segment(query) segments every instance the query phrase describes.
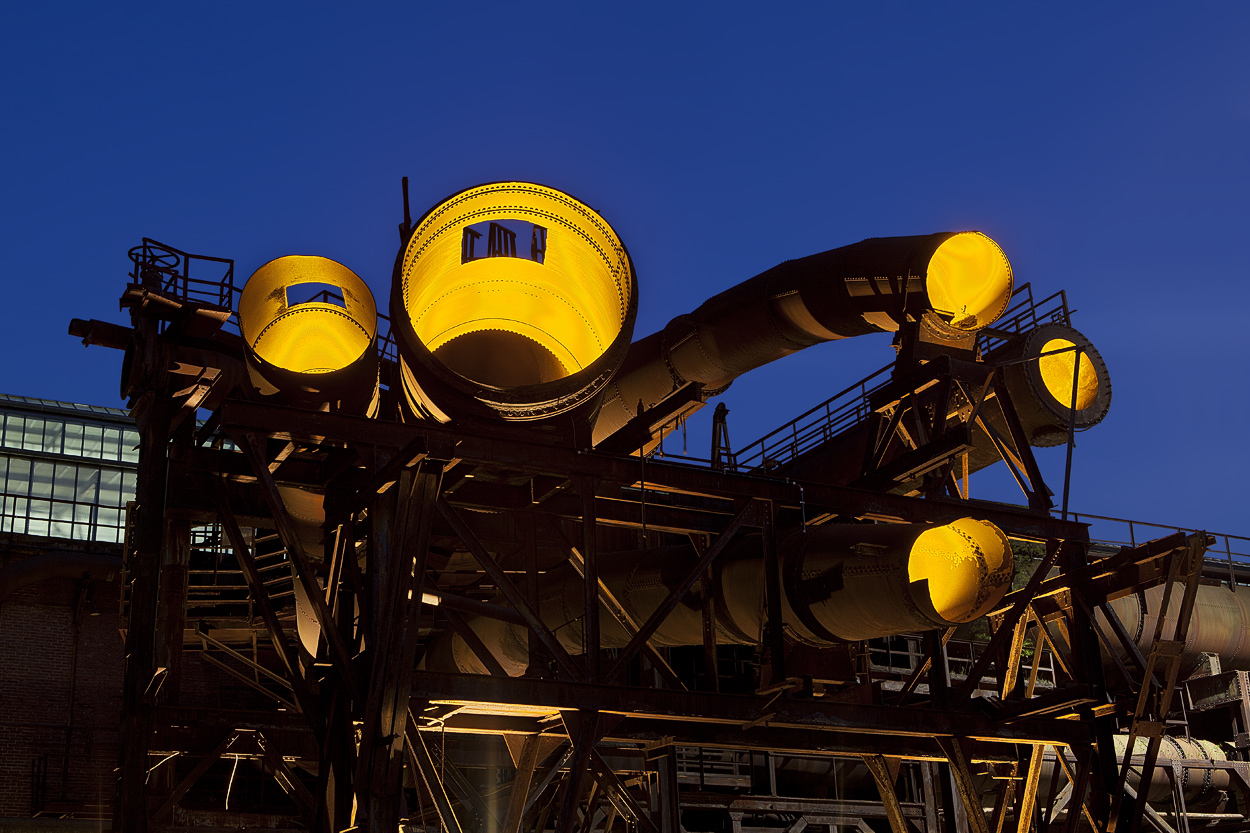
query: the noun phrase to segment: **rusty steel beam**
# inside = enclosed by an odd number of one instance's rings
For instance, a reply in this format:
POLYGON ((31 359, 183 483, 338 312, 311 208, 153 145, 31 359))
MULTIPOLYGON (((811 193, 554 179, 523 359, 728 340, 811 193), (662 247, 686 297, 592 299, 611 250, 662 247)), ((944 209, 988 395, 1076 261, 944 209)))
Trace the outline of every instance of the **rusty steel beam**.
POLYGON ((714 542, 700 557, 698 562, 687 574, 685 578, 672 589, 665 601, 656 609, 624 648, 619 651, 617 661, 607 676, 608 682, 618 678, 628 662, 651 637, 659 626, 676 607, 729 543, 735 533, 753 516, 759 511, 758 504, 753 501, 744 506, 714 542))
MULTIPOLYGON (((229 400, 221 408, 223 426, 232 430, 253 431, 275 438, 402 448, 419 434, 454 445, 457 457, 469 463, 540 474, 589 474, 603 481, 631 485, 639 482, 637 459, 537 443, 526 432, 490 427, 466 435, 443 426, 390 423, 358 417, 229 400)), ((808 509, 825 508, 843 515, 901 521, 946 523, 969 516, 991 521, 1008 534, 1039 540, 1054 538, 1088 541, 1087 524, 1059 521, 1042 512, 1011 508, 980 501, 961 501, 938 497, 921 499, 814 483, 803 485, 808 509)), ((661 490, 668 488, 715 497, 762 498, 797 510, 801 504, 798 488, 781 478, 716 471, 663 461, 647 461, 648 486, 661 490)))
POLYGON ((806 730, 814 733, 838 731, 851 734, 929 738, 959 734, 980 740, 1008 743, 1047 743, 1075 746, 1090 743, 1090 729, 1079 721, 1022 719, 1006 724, 977 713, 778 697, 770 706, 770 697, 637 688, 605 684, 596 685, 526 678, 506 678, 423 672, 413 695, 435 702, 522 704, 555 710, 593 710, 611 714, 742 727, 759 719, 765 707, 773 715, 768 725, 806 730))

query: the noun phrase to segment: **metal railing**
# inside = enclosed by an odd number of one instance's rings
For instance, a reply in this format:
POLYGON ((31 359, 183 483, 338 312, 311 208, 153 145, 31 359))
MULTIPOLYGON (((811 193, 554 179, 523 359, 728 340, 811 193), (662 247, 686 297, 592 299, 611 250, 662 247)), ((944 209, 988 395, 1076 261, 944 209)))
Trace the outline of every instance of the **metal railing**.
MULTIPOLYGON (((897 635, 870 640, 868 646, 872 670, 907 675, 928 657, 919 635, 897 635)), ((951 639, 945 646, 952 680, 964 680, 989 643, 976 641, 951 639)), ((1054 688, 1057 679, 1053 654, 1048 649, 1042 648, 1038 667, 1037 688, 1054 688)), ((1040 649, 1029 646, 1021 657, 1021 672, 1026 680, 1031 670, 1033 652, 1040 649)))
POLYGON ((1019 335, 1046 323, 1058 323, 1070 325, 1073 311, 1069 308, 1065 290, 1060 290, 1039 301, 1034 300, 1031 283, 1025 283, 1014 291, 1008 309, 988 328, 979 334, 977 344, 980 355, 987 355, 1007 343, 1011 334, 1019 335))
POLYGON ((872 412, 869 403, 869 395, 890 381, 888 373, 894 365, 888 365, 843 390, 786 424, 730 455, 730 465, 734 471, 769 471, 774 467, 792 461, 803 454, 827 442, 843 431, 865 420, 872 412))
POLYGON ((143 238, 141 245, 132 248, 128 254, 134 265, 134 270, 129 276, 141 283, 146 275, 158 275, 162 291, 183 299, 211 305, 234 312, 234 294, 239 291, 234 285, 234 261, 229 259, 190 254, 148 238, 143 238))
MULTIPOLYGON (((727 455, 727 469, 743 472, 767 472, 776 467, 791 462, 866 419, 871 413, 870 396, 889 381, 888 373, 894 368, 892 363, 876 371, 757 440, 727 455)), ((978 351, 985 356, 1009 342, 1012 334, 1021 334, 1047 322, 1070 323, 1071 313, 1065 292, 1061 290, 1039 301, 1035 300, 1030 283, 1025 283, 1013 292, 1011 304, 993 327, 981 333, 978 340, 978 351)), ((703 462, 698 458, 686 458, 693 462, 703 462)))

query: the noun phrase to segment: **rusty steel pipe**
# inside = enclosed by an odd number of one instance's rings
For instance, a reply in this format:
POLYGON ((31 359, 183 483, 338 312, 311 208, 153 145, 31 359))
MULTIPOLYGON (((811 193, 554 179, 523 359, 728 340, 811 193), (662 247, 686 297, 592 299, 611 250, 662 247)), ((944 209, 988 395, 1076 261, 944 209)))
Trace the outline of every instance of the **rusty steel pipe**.
MULTIPOLYGON (((965 518, 943 526, 916 524, 832 524, 790 534, 778 543, 783 573, 783 623, 789 640, 815 646, 949 626, 977 619, 999 601, 1010 585, 1013 562, 1007 538, 991 523, 965 518)), ((746 536, 723 555, 716 570, 715 624, 718 644, 760 644, 765 621, 762 541, 758 536, 746 536)), ((698 559, 689 547, 670 547, 642 552, 607 554, 600 558, 600 577, 634 622, 645 622, 698 559)), ((584 580, 570 569, 562 576, 550 575, 541 589, 538 612, 570 653, 582 653, 582 630, 569 625, 584 616, 584 580)), ((512 623, 478 617, 469 624, 510 675, 521 674, 528 663, 528 631, 512 623)), ((701 605, 679 605, 654 633, 653 644, 666 647, 702 644, 701 605)), ((449 634, 430 651, 429 667, 486 674, 486 668, 458 634, 449 634)), ((623 648, 634 635, 605 609, 601 614, 600 637, 603 648, 623 648)))
MULTIPOLYGON (((1196 662, 1204 652, 1219 655, 1222 670, 1250 670, 1250 591, 1234 592, 1225 585, 1202 584, 1198 588, 1182 653, 1182 661, 1188 664, 1196 662)), ((1151 650, 1162 599, 1163 587, 1157 586, 1115 600, 1109 603, 1131 637, 1145 654, 1151 650)), ((1173 592, 1162 633, 1162 640, 1173 640, 1175 636, 1180 601, 1177 590, 1173 592)), ((1100 610, 1097 615, 1105 632, 1111 633, 1100 610)))
POLYGON ((918 320, 931 338, 959 342, 994 321, 1006 308, 1012 292, 1012 268, 999 246, 986 235, 974 231, 905 237, 875 238, 779 265, 709 299, 689 314, 676 317, 661 331, 632 344, 624 365, 610 384, 610 391, 594 426, 593 440, 597 445, 626 425, 638 412, 639 401, 648 410, 688 383, 702 384, 704 398, 717 394, 743 373, 817 343, 875 332, 894 332, 908 317, 918 320))

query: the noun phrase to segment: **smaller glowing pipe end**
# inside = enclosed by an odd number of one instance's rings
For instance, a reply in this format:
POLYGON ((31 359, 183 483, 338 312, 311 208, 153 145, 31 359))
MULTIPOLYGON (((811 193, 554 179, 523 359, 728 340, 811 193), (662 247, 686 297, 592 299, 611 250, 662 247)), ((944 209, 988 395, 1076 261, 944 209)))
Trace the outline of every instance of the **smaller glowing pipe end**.
POLYGON ((983 616, 999 602, 1010 587, 1014 564, 1009 541, 999 528, 989 522, 968 518, 926 530, 917 537, 912 547, 908 564, 908 579, 911 584, 926 580, 930 604, 940 618, 951 625, 965 623, 983 616))
POLYGON ((1058 323, 1045 323, 1030 332, 1024 344, 1021 357, 1027 360, 1008 367, 1007 382, 1033 445, 1044 446, 1058 445, 1066 441, 1070 420, 1075 431, 1083 431, 1101 422, 1109 411, 1112 390, 1109 372, 1100 354, 1088 338, 1070 326, 1058 323), (1075 392, 1075 414, 1072 407, 1075 392))
POLYGON ((954 234, 941 243, 930 259, 926 273, 926 288, 932 308, 944 317, 949 316, 949 326, 958 332, 973 332, 989 325, 1005 311, 1013 292, 1013 276, 1010 263, 997 242, 980 232, 971 231, 954 234))
POLYGON ((312 256, 284 256, 263 265, 249 279, 240 297, 238 316, 241 332, 253 357, 261 363, 291 373, 317 375, 332 373, 350 366, 371 350, 377 331, 376 303, 366 284, 347 267, 327 258, 312 256), (299 300, 301 287, 323 290, 306 300, 299 300))
POLYGON ((1075 397, 1075 409, 1079 411, 1089 407, 1095 401, 1099 389, 1098 374, 1088 355, 1070 340, 1063 338, 1051 338, 1042 345, 1038 362, 1039 371, 1045 390, 1065 408, 1070 408, 1075 397))

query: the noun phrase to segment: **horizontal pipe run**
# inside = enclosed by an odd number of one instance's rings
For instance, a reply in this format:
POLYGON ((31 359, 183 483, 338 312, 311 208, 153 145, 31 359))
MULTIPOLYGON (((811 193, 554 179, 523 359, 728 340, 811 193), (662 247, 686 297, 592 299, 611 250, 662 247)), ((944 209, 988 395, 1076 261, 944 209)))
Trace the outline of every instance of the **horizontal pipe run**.
MULTIPOLYGON (((790 534, 779 543, 783 577, 784 630, 790 640, 816 646, 950 626, 973 620, 997 604, 1009 586, 1014 565, 1006 537, 992 524, 966 518, 940 527, 917 524, 832 524, 790 534)), ((716 563, 716 636, 718 644, 760 644, 764 628, 762 541, 757 534, 738 539, 716 563)), ((644 622, 660 607, 699 557, 687 546, 632 553, 603 554, 598 575, 634 622, 644 622)), ((583 579, 570 568, 550 575, 540 590, 539 615, 571 655, 584 651, 581 629, 568 626, 585 615, 583 579)), ((510 675, 522 674, 529 662, 528 630, 515 624, 479 616, 469 624, 510 675)), ((701 604, 679 604, 655 631, 650 643, 662 647, 703 644, 701 604)), ((433 668, 485 674, 479 659, 458 634, 449 634, 433 648, 426 662, 433 668)), ((620 648, 630 643, 635 633, 605 610, 601 610, 600 637, 603 648, 620 648)))

